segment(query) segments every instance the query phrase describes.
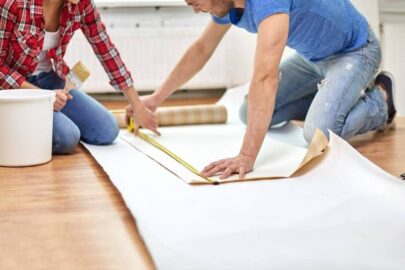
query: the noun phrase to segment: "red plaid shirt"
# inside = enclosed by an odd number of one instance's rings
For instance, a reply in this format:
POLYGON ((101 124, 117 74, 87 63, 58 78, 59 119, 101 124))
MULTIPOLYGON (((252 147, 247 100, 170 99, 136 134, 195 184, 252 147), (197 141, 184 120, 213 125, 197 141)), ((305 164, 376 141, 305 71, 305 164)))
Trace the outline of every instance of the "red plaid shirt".
MULTIPOLYGON (((42 50, 45 32, 45 24, 43 15, 42 0, 0 0, 0 89, 17 89, 35 70, 38 63, 38 58, 42 50)), ((48 55, 53 60, 55 72, 64 80, 69 72, 69 68, 66 64, 63 59, 67 47, 75 31, 80 28, 91 45, 93 49, 109 76, 111 85, 116 89, 123 90, 133 85, 131 76, 114 45, 111 41, 107 33, 104 25, 101 21, 100 16, 92 0, 82 0, 77 4, 66 3, 61 14, 60 29, 60 43, 56 48, 49 50, 48 55)))

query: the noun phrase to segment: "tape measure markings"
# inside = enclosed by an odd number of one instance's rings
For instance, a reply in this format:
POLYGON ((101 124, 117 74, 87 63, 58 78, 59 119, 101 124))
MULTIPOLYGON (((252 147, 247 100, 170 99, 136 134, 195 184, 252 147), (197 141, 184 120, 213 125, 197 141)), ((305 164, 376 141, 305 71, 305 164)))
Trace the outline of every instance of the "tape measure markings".
MULTIPOLYGON (((218 182, 208 178, 207 178, 201 175, 198 170, 191 165, 187 162, 162 145, 158 142, 146 134, 140 131, 138 131, 138 135, 139 137, 152 145, 165 153, 174 159, 189 170, 195 174, 199 176, 209 182, 215 184, 218 182)), ((133 119, 134 118, 130 118, 130 123, 128 127, 128 131, 133 132, 135 125, 133 119)))

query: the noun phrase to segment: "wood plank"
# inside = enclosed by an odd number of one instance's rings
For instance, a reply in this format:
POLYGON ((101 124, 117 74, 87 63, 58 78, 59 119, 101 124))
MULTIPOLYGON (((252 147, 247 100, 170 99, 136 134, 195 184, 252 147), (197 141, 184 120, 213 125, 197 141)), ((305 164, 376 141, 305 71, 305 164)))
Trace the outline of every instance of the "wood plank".
POLYGON ((153 269, 153 263, 137 231, 136 225, 130 213, 126 207, 120 195, 110 182, 108 177, 89 154, 82 147, 78 147, 74 155, 64 156, 55 156, 51 162, 42 166, 22 168, 0 168, 0 269, 153 269))
MULTIPOLYGON (((137 230, 136 224, 117 191, 101 168, 83 147, 78 147, 74 155, 64 156, 55 156, 51 162, 41 166, 22 168, 0 168, 0 269, 153 269, 153 263, 137 230)), ((405 116, 398 121, 397 130, 376 134, 373 141, 362 142, 356 146, 359 151, 382 168, 397 176, 405 171, 405 116)), ((126 105, 122 102, 105 102, 110 109, 120 109, 126 105)), ((175 100, 164 104, 168 105, 191 104, 188 100, 175 100)), ((193 100, 193 104, 214 103, 216 99, 193 100)))

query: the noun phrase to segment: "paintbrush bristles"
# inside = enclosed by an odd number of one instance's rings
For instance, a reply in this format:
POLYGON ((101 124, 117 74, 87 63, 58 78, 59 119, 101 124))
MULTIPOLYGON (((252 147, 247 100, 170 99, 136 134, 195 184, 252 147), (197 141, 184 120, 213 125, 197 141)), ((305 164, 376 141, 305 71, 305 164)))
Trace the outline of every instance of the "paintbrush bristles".
POLYGON ((71 71, 82 83, 86 81, 89 77, 90 76, 90 72, 79 60, 74 66, 71 71))

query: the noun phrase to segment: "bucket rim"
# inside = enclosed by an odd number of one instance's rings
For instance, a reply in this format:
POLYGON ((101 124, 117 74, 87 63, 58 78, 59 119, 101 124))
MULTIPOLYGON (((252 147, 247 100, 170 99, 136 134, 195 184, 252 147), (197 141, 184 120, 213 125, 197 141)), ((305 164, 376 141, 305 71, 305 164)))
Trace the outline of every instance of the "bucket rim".
POLYGON ((39 89, 3 89, 5 90, 0 90, 0 103, 9 102, 22 102, 26 101, 27 102, 37 100, 43 100, 51 98, 54 98, 56 94, 55 92, 51 90, 39 89), (28 93, 31 95, 23 95, 26 94, 28 93), (16 94, 17 95, 12 95, 12 94, 16 94))

